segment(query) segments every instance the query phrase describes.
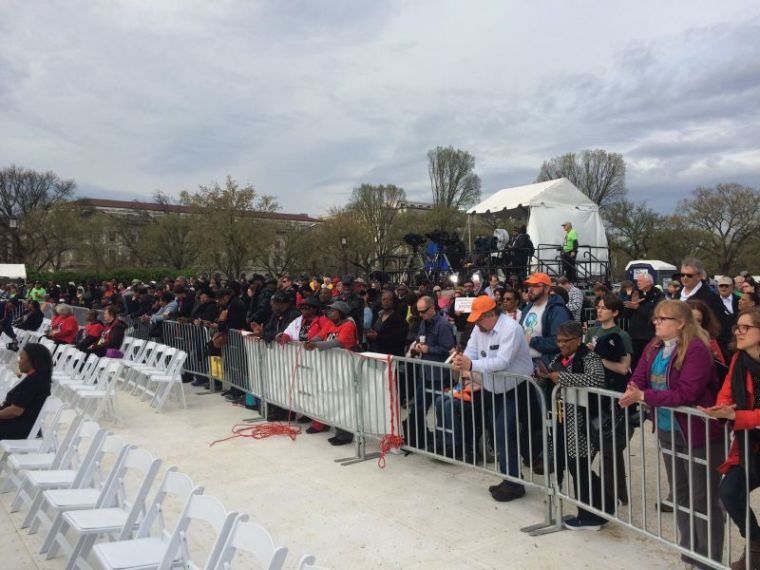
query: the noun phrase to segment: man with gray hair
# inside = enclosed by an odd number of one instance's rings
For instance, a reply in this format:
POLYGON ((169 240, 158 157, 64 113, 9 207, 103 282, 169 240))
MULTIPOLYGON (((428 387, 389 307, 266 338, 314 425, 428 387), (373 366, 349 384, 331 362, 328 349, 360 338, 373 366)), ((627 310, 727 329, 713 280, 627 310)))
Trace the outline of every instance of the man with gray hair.
POLYGON ((685 301, 692 299, 699 299, 706 303, 716 318, 719 318, 723 311, 723 305, 718 295, 713 292, 706 281, 706 272, 703 265, 700 260, 692 257, 685 258, 681 265, 681 281, 683 285, 680 295, 680 300, 685 301))
POLYGON ((642 353, 647 344, 655 335, 654 325, 651 320, 654 314, 655 306, 664 299, 664 294, 655 287, 652 275, 647 272, 643 272, 636 275, 636 281, 637 289, 633 291, 630 301, 624 301, 624 316, 629 322, 627 331, 631 337, 634 351, 632 357, 631 368, 635 368, 642 353))

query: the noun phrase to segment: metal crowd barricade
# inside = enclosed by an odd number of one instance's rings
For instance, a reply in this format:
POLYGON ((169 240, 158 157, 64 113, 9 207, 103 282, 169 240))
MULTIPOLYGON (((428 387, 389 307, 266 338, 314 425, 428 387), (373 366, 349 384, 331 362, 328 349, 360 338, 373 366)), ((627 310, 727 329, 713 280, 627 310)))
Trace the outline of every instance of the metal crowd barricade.
MULTIPOLYGON (((624 409, 619 406, 620 393, 602 389, 557 387, 552 395, 553 409, 558 410, 553 423, 553 453, 558 503, 555 520, 557 530, 563 525, 561 501, 566 501, 609 521, 614 521, 677 550, 685 561, 726 569, 731 560, 737 557, 744 545, 734 529, 728 528, 718 497, 720 475, 717 468, 728 455, 729 425, 710 418, 694 408, 657 408, 652 410, 643 405, 624 409), (679 426, 671 430, 650 429, 643 425, 647 415, 660 426, 679 426), (672 506, 673 513, 663 512, 659 505, 672 506), (702 446, 691 443, 703 439, 708 443, 702 446)), ((750 490, 748 474, 745 483, 750 490)))
POLYGON ((263 397, 268 402, 289 410, 309 416, 332 426, 357 434, 361 432, 360 417, 355 387, 356 377, 355 356, 349 352, 337 349, 308 351, 299 343, 280 344, 273 342, 268 345, 264 354, 264 393, 263 397))
MULTIPOLYGON (((177 348, 188 354, 184 367, 184 372, 200 376, 211 377, 210 362, 206 350, 210 335, 207 328, 194 325, 190 323, 181 323, 174 321, 164 321, 162 325, 162 334, 163 342, 172 347, 177 348)), ((136 325, 143 333, 150 326, 138 321, 136 325)))
POLYGON ((143 340, 150 340, 150 324, 142 321, 138 318, 133 317, 126 315, 121 317, 127 325, 127 335, 143 340))
POLYGON ((243 332, 239 330, 230 330, 228 334, 228 343, 222 348, 222 361, 224 381, 229 384, 247 393, 251 393, 250 376, 251 378, 246 350, 246 343, 243 332))
MULTIPOLYGON (((247 388, 240 388, 263 400, 265 395, 264 388, 264 380, 266 373, 266 365, 265 360, 267 353, 267 346, 264 341, 250 333, 245 332, 241 332, 240 336, 243 347, 248 374, 247 383, 247 388)), ((262 413, 264 417, 267 415, 262 413)))
MULTIPOLYGON (((527 532, 537 532, 553 524, 552 486, 549 473, 550 456, 547 423, 547 392, 542 384, 527 376, 506 373, 494 374, 492 390, 483 388, 483 380, 478 374, 461 376, 447 364, 417 359, 393 357, 392 377, 396 383, 401 434, 405 440, 404 449, 446 461, 462 464, 541 491, 547 496, 544 522, 522 529, 527 532)), ((394 403, 389 404, 371 393, 362 393, 363 413, 372 419, 371 427, 377 428, 391 422, 387 417, 393 413, 394 403)), ((365 373, 376 364, 366 359, 360 363, 359 372, 360 383, 365 382, 365 373)))

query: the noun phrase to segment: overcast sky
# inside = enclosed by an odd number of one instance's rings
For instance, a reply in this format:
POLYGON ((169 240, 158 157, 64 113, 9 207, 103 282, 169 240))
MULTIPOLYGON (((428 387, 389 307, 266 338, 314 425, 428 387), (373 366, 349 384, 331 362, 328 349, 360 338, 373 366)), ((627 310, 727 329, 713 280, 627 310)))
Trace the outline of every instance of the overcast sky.
POLYGON ((128 199, 149 198, 156 189, 172 194, 230 176, 277 197, 284 211, 317 215, 347 200, 353 187, 363 183, 393 183, 405 188, 410 199, 430 200, 426 152, 437 145, 452 145, 473 153, 485 196, 501 188, 532 182, 544 158, 594 147, 623 153, 628 165, 629 196, 666 213, 696 186, 732 181, 760 187, 760 5, 757 1, 721 0, 607 2, 582 0, 492 1, 339 1, 133 0, 98 2, 7 1, 0 4, 0 167, 13 163, 35 169, 52 169, 62 177, 75 179, 81 196, 128 199))

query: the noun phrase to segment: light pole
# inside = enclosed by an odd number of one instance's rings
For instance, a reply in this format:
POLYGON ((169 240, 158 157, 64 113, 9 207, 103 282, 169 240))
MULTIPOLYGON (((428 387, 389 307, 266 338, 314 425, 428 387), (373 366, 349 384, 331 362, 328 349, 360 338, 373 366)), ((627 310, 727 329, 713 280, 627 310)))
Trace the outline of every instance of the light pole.
POLYGON ((18 225, 18 220, 15 218, 10 218, 8 221, 8 225, 10 230, 9 241, 9 254, 11 263, 15 263, 16 260, 15 255, 15 249, 16 236, 18 225))
POLYGON ((343 273, 345 276, 348 272, 347 264, 347 244, 348 242, 347 237, 343 236, 339 238, 340 240, 343 256, 343 273))

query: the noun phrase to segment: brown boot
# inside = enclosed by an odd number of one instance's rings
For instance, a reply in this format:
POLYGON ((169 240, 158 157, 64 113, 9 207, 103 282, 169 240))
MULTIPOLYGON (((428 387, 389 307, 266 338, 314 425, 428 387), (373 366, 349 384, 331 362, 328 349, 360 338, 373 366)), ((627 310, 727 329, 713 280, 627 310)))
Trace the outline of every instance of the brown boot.
MULTIPOLYGON (((750 540, 749 548, 750 560, 750 564, 749 568, 752 570, 760 570, 760 538, 754 538, 750 540)), ((746 549, 742 549, 741 557, 730 565, 731 569, 734 570, 746 570, 747 566, 746 561, 746 549)))

